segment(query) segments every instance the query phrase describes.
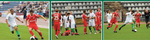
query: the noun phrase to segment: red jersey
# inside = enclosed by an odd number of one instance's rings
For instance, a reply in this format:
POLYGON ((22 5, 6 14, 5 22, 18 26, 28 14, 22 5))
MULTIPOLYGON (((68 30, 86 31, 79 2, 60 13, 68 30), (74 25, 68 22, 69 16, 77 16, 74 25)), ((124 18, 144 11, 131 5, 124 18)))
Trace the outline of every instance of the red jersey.
POLYGON ((26 19, 27 21, 28 19, 29 25, 32 24, 36 24, 37 20, 37 18, 41 16, 42 15, 38 15, 34 14, 32 15, 34 16, 28 15, 26 19))
POLYGON ((55 13, 52 15, 54 22, 55 23, 59 23, 61 18, 61 14, 57 13, 55 13))
POLYGON ((96 15, 97 21, 99 21, 97 20, 101 21, 101 12, 96 12, 95 17, 96 15))
POLYGON ((117 20, 117 16, 119 16, 119 13, 114 12, 113 15, 115 16, 111 18, 113 19, 111 20, 117 20))
POLYGON ((140 19, 141 14, 140 13, 136 13, 135 15, 136 19, 140 19))
POLYGON ((87 23, 87 19, 86 21, 87 16, 84 14, 82 14, 83 23, 87 23))

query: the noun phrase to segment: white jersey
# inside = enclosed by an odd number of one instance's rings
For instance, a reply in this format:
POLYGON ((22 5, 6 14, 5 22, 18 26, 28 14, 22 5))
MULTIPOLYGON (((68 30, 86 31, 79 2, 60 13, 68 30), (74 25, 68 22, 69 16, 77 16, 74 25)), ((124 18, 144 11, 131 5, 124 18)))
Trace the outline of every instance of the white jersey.
POLYGON ((95 17, 95 14, 93 12, 89 14, 89 19, 90 17, 89 21, 92 21, 95 20, 90 18, 95 17))
POLYGON ((16 13, 13 14, 13 16, 10 12, 6 17, 7 20, 11 27, 12 25, 13 27, 17 25, 15 20, 17 16, 16 17, 16 13))
POLYGON ((65 28, 68 28, 69 26, 69 21, 67 24, 68 18, 68 16, 64 16, 63 19, 65 24, 65 28))
POLYGON ((63 17, 61 16, 60 22, 62 23, 59 25, 63 26, 63 22, 62 21, 63 17))
POLYGON ((69 15, 69 20, 71 20, 71 24, 75 24, 75 19, 73 15, 69 15))
POLYGON ((132 13, 131 15, 131 12, 126 13, 127 17, 126 15, 126 20, 133 20, 134 17, 132 13))
POLYGON ((109 14, 109 13, 106 14, 107 20, 108 20, 112 18, 112 13, 109 14))

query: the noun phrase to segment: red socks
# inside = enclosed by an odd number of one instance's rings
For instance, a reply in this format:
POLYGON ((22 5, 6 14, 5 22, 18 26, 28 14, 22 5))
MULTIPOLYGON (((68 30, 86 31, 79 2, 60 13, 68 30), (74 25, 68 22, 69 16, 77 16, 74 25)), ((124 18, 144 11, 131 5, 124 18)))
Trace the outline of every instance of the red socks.
POLYGON ((60 32, 60 30, 58 30, 56 36, 57 34, 57 37, 60 32))
POLYGON ((117 24, 114 31, 116 31, 117 27, 119 26, 117 24))
POLYGON ((32 31, 29 31, 31 35, 35 37, 36 38, 33 33, 32 31))
POLYGON ((101 25, 100 27, 99 25, 100 29, 102 29, 101 25))
POLYGON ((86 27, 84 27, 84 33, 86 33, 86 27))
POLYGON ((139 26, 140 28, 140 23, 139 26))
POLYGON ((57 31, 55 29, 55 33, 57 36, 57 31))

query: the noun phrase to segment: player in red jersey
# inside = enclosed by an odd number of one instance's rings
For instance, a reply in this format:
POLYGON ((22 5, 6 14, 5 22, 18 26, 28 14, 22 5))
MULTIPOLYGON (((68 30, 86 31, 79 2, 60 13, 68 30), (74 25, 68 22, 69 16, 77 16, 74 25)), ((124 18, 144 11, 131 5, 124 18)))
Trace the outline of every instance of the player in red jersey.
MULTIPOLYGON (((98 8, 97 12, 95 14, 96 18, 95 19, 95 24, 96 31, 97 33, 97 29, 98 31, 100 27, 101 30, 101 14, 100 10, 102 9, 98 8)), ((101 34, 101 31, 100 32, 101 34)))
MULTIPOLYGON (((71 30, 69 30, 65 31, 65 32, 60 35, 62 36, 66 36, 70 35, 71 32, 71 30)), ((77 33, 75 33, 75 35, 80 35, 77 33)), ((71 34, 72 36, 73 34, 74 33, 71 34)))
POLYGON ((86 12, 84 9, 82 16, 82 18, 84 26, 84 34, 87 34, 87 28, 86 30, 87 24, 87 19, 88 21, 86 14, 85 16, 86 12))
POLYGON ((58 9, 54 10, 57 12, 52 15, 53 18, 52 19, 54 22, 54 26, 55 34, 57 35, 55 35, 58 40, 58 35, 60 31, 60 24, 61 14, 58 13, 58 9))
POLYGON ((137 26, 138 28, 137 24, 138 26, 138 23, 140 28, 140 15, 142 18, 142 16, 139 12, 139 10, 137 10, 137 13, 135 15, 136 23, 136 28, 137 26))
POLYGON ((34 14, 34 11, 32 10, 30 10, 30 13, 27 17, 25 22, 26 26, 28 26, 28 28, 31 35, 35 37, 36 40, 38 40, 34 35, 32 31, 33 28, 36 32, 38 32, 41 37, 42 40, 44 40, 44 39, 41 32, 40 31, 36 23, 37 22, 37 18, 40 17, 42 17, 46 22, 46 20, 43 16, 34 14), (27 25, 27 20, 29 24, 29 25, 27 25))
POLYGON ((116 26, 114 30, 114 33, 117 33, 116 28, 117 30, 118 24, 117 17, 118 15, 121 21, 122 19, 119 14, 118 11, 120 10, 116 9, 116 11, 112 14, 112 18, 110 22, 110 25, 106 28, 109 29, 114 23, 116 26))

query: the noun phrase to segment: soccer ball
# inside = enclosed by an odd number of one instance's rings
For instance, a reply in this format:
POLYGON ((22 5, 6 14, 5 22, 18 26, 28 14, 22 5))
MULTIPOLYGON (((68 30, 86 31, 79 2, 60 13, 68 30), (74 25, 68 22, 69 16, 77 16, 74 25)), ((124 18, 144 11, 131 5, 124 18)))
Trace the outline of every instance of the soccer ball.
POLYGON ((137 29, 134 30, 137 31, 137 29))
POLYGON ((33 35, 32 37, 31 35, 30 40, 34 40, 35 39, 33 35))

